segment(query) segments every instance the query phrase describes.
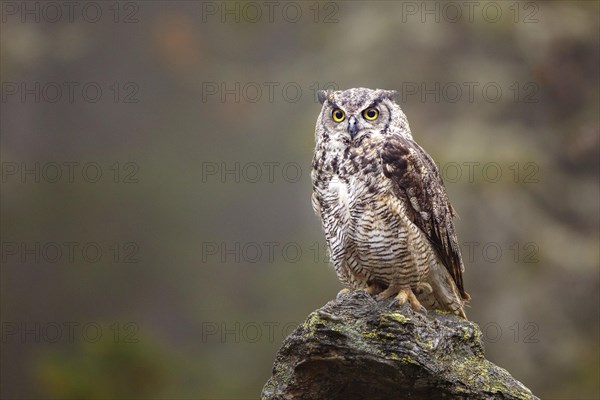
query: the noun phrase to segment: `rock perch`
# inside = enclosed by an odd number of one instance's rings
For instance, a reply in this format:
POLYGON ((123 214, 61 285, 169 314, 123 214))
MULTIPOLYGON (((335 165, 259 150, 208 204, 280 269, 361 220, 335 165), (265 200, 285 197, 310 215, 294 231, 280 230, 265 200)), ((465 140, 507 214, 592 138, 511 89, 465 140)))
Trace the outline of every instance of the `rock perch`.
POLYGON ((481 331, 475 323, 444 313, 430 311, 427 316, 416 313, 409 307, 389 307, 389 300, 378 301, 363 292, 355 292, 330 302, 310 315, 284 342, 276 357, 272 376, 263 388, 261 398, 266 400, 357 399, 380 400, 404 399, 538 399, 532 392, 503 369, 485 359, 481 331))

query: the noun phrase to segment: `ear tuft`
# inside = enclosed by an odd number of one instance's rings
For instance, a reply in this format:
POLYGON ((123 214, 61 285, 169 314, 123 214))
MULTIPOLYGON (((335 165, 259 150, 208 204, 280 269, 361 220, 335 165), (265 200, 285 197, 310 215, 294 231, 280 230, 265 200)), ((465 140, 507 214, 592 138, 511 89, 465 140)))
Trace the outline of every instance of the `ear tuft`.
POLYGON ((326 90, 318 90, 317 94, 318 100, 321 103, 319 104, 323 104, 328 98, 330 94, 330 92, 326 90))
POLYGON ((399 92, 395 90, 384 90, 383 93, 383 97, 390 98, 388 99, 394 100, 398 98, 399 96, 399 92))

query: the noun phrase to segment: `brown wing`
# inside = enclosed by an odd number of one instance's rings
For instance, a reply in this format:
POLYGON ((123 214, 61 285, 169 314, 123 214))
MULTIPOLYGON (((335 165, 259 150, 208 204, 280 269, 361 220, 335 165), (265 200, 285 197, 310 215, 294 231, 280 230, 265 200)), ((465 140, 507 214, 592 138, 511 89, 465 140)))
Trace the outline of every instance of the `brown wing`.
POLYGON ((430 156, 416 143, 412 139, 394 135, 385 142, 381 155, 383 171, 384 175, 395 183, 395 194, 404 200, 407 205, 407 211, 412 222, 424 232, 438 253, 440 258, 454 280, 462 298, 466 300, 470 298, 464 289, 462 277, 464 267, 458 241, 453 223, 455 213, 449 201, 440 175, 437 167, 430 156))

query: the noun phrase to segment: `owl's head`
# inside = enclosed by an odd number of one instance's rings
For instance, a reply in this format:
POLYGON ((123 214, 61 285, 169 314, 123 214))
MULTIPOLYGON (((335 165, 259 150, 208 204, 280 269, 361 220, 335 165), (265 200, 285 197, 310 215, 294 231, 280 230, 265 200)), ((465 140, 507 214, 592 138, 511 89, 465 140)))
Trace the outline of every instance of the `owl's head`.
POLYGON ((360 88, 354 88, 341 91, 318 91, 318 98, 323 107, 317 122, 317 141, 327 141, 334 140, 342 143, 358 145, 365 136, 386 135, 392 132, 397 133, 411 137, 410 130, 406 117, 398 105, 393 100, 398 96, 398 92, 391 90, 360 88))

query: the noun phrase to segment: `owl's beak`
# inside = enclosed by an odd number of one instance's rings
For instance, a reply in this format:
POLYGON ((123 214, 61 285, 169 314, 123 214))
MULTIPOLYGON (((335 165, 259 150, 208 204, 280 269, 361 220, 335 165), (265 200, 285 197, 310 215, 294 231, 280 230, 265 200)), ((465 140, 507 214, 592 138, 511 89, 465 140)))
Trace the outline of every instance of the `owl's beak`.
POLYGON ((352 140, 354 138, 358 132, 357 120, 356 119, 354 116, 351 116, 348 121, 348 129, 352 140))

